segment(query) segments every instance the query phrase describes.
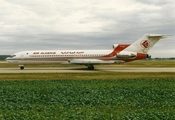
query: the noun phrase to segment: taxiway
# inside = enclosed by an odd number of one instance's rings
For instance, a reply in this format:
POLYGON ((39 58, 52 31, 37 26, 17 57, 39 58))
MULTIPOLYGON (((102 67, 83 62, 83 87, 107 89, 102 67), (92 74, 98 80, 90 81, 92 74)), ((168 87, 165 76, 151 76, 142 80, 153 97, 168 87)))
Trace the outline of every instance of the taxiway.
POLYGON ((64 67, 54 68, 56 67, 52 68, 27 68, 27 67, 23 70, 18 69, 20 68, 0 68, 0 73, 67 73, 69 72, 74 73, 78 72, 76 73, 85 72, 175 72, 175 68, 142 68, 144 67, 140 68, 126 67, 123 68, 119 67, 121 68, 111 67, 104 67, 96 68, 93 70, 89 70, 86 68, 82 67, 78 68, 80 67, 64 67))

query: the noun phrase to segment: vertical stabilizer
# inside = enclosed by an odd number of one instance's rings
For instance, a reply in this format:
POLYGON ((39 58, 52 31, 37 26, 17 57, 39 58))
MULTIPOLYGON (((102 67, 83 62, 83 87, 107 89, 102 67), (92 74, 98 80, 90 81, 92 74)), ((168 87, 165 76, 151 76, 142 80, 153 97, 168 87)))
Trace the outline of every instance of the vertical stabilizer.
POLYGON ((159 40, 167 37, 169 35, 154 34, 147 34, 145 35, 141 38, 135 42, 125 49, 124 50, 124 51, 128 51, 140 53, 144 53, 146 54, 159 40))

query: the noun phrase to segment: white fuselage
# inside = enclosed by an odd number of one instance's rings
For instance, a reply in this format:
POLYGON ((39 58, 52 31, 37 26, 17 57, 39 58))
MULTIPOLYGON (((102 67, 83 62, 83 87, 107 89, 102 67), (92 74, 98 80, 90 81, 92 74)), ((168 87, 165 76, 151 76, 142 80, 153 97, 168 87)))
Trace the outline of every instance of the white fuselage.
POLYGON ((15 64, 37 64, 54 63, 60 63, 67 61, 67 62, 72 59, 92 59, 109 60, 114 60, 115 58, 112 54, 110 57, 110 53, 114 50, 46 50, 37 50, 35 51, 25 51, 16 53, 6 59, 9 62, 15 64))

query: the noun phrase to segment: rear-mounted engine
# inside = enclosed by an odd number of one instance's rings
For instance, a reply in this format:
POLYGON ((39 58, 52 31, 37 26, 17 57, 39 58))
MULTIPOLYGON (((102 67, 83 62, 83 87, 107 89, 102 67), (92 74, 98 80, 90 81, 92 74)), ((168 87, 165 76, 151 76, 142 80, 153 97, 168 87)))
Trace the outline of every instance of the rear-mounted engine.
POLYGON ((121 59, 127 59, 134 58, 138 55, 136 53, 130 52, 121 52, 116 54, 116 58, 121 59))

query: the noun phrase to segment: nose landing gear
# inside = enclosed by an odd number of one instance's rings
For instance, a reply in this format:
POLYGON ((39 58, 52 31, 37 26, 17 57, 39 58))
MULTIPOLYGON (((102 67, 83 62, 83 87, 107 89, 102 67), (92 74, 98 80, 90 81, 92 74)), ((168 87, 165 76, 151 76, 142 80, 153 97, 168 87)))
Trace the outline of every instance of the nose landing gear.
POLYGON ((24 65, 19 65, 20 69, 23 70, 24 70, 24 65))

